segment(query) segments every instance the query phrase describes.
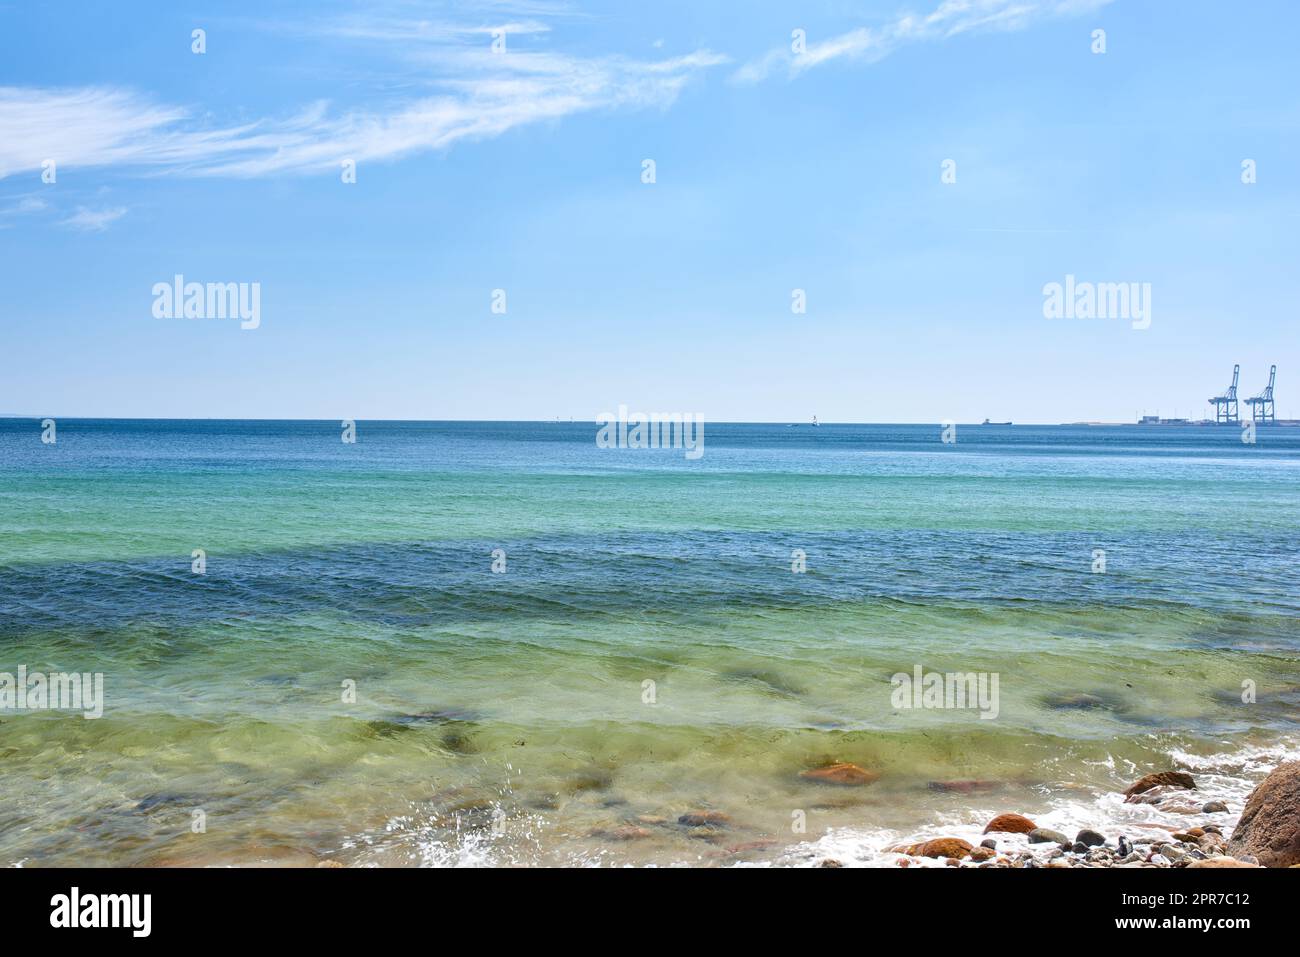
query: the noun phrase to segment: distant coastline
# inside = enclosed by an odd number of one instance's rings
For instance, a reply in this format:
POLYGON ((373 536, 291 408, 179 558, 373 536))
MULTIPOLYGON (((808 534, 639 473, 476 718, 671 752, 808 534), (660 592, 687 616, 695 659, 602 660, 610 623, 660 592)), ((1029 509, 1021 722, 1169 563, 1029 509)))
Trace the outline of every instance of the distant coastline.
MULTIPOLYGON (((338 417, 282 417, 256 418, 221 416, 190 417, 186 416, 104 416, 33 414, 0 412, 0 419, 24 419, 37 420, 52 418, 73 421, 122 422, 250 422, 283 423, 336 422, 338 417)), ((1129 422, 1086 420, 1066 422, 957 422, 962 427, 991 426, 1010 428, 1107 427, 1211 427, 1238 424, 1234 423, 1217 423, 1211 419, 1188 420, 1184 419, 1129 422)), ((364 422, 520 424, 562 425, 594 424, 594 417, 559 421, 552 419, 494 419, 361 417, 355 420, 364 422)), ((820 422, 822 427, 903 426, 937 426, 937 421, 884 422, 856 422, 820 422)), ((708 420, 711 425, 781 426, 792 424, 784 420, 719 420, 708 420)), ((1256 426, 1300 427, 1300 419, 1279 419, 1268 423, 1257 422, 1256 426)))

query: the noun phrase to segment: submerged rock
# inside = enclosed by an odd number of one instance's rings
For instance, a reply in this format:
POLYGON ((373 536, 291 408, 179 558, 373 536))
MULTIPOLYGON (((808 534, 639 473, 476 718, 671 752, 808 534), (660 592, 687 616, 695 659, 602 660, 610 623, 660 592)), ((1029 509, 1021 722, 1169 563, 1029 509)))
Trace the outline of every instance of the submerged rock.
POLYGON ((1290 867, 1300 863, 1300 762, 1290 762, 1278 766, 1251 792, 1228 846, 1233 855, 1250 854, 1267 867, 1290 867))
POLYGON ((423 712, 401 714, 393 717, 391 721, 401 724, 440 724, 458 722, 476 722, 482 720, 483 714, 471 710, 452 707, 431 709, 423 712))
POLYGON ((1193 776, 1185 772, 1171 771, 1164 771, 1145 775, 1123 792, 1131 804, 1135 796, 1158 786, 1186 789, 1197 789, 1193 776))
POLYGON ((1215 813, 1224 813, 1229 810, 1228 805, 1222 801, 1212 801, 1202 805, 1201 812, 1206 814, 1215 813))
POLYGON ((769 849, 773 847, 778 846, 780 842, 774 839, 757 839, 732 845, 728 845, 725 849, 726 854, 732 856, 750 853, 769 849))
POLYGON ((609 789, 613 782, 613 775, 609 772, 598 768, 574 772, 565 781, 565 790, 569 793, 578 793, 586 791, 597 791, 609 789))
POLYGON ((1040 700, 1049 708, 1056 710, 1101 710, 1119 712, 1126 710, 1126 706, 1121 699, 1107 692, 1086 693, 1082 692, 1054 692, 1043 696, 1040 700))
POLYGON ((722 677, 730 680, 752 682, 765 686, 765 690, 784 697, 798 697, 806 694, 806 689, 791 682, 778 673, 770 670, 752 669, 733 669, 723 673, 722 677))
POLYGON ((165 805, 172 805, 186 803, 203 806, 203 799, 196 796, 177 793, 168 793, 164 792, 149 795, 141 799, 135 807, 135 811, 148 812, 165 805))
POLYGON ((823 767, 804 771, 799 774, 801 778, 819 783, 846 786, 862 786, 870 784, 880 778, 880 772, 866 770, 852 763, 838 763, 823 767))
POLYGON ((998 815, 988 823, 983 832, 987 834, 993 832, 1016 833, 1029 833, 1036 829, 1037 825, 1030 819, 1021 815, 1012 813, 998 815))
POLYGON ((647 828, 630 825, 624 825, 612 828, 599 828, 590 832, 590 836, 616 841, 624 842, 643 839, 651 837, 653 832, 647 828))
POLYGON ((478 752, 478 748, 471 737, 467 734, 453 730, 442 734, 441 743, 444 749, 456 754, 470 754, 478 752))
POLYGON ((678 817, 678 824, 690 828, 706 827, 726 827, 732 819, 724 812, 708 810, 702 810, 685 813, 678 817))
POLYGON ((984 793, 999 790, 1004 787, 1003 782, 990 780, 956 780, 954 781, 932 781, 928 783, 928 788, 935 791, 961 793, 984 793))
POLYGON ((1069 847, 1073 844, 1066 835, 1058 831, 1047 828, 1036 828, 1029 832, 1028 839, 1030 843, 1053 843, 1069 847))

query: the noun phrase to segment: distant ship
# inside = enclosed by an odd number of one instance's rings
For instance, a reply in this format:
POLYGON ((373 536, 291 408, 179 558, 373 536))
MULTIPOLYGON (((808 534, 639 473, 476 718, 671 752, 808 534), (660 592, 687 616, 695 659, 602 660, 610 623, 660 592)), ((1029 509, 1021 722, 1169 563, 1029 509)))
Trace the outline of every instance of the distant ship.
POLYGON ((819 427, 819 423, 815 414, 812 419, 812 426, 819 427))
POLYGON ((983 421, 982 425, 991 425, 1010 426, 1014 424, 1010 421, 1004 422, 992 422, 987 418, 983 421))

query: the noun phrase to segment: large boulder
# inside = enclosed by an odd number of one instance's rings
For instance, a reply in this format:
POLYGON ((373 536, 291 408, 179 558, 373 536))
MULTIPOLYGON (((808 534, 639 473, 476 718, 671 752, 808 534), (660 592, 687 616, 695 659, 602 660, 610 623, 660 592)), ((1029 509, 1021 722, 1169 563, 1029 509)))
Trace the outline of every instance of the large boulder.
POLYGON ((1289 867, 1300 863, 1300 762, 1290 762, 1277 766, 1251 794, 1228 844, 1228 852, 1234 856, 1252 855, 1265 867, 1289 867))

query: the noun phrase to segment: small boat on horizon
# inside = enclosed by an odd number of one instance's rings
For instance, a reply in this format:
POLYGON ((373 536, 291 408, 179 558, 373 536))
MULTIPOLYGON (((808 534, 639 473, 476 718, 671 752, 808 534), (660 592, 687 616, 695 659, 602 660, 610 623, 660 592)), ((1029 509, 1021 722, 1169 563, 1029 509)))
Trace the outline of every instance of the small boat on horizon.
POLYGON ((981 424, 986 426, 991 425, 1011 426, 1013 423, 1009 421, 1005 422, 993 422, 986 418, 981 424))

